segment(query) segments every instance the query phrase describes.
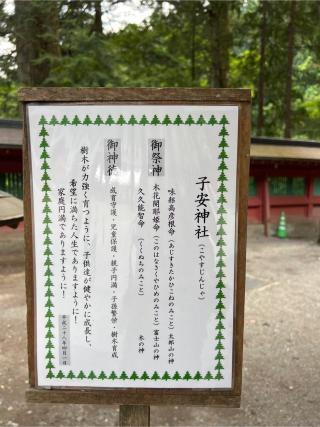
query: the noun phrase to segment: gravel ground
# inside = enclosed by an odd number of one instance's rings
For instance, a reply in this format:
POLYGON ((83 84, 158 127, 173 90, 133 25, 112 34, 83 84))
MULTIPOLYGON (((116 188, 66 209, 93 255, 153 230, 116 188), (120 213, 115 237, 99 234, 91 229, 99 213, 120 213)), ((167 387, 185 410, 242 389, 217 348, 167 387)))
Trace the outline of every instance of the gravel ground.
MULTIPOLYGON (((151 424, 155 426, 252 426, 320 426, 320 383, 319 379, 320 365, 320 297, 319 286, 320 246, 310 241, 296 240, 280 241, 274 238, 253 237, 248 242, 244 361, 243 396, 241 409, 224 409, 192 407, 151 407, 151 424)), ((0 233, 0 425, 10 426, 117 426, 118 412, 116 407, 103 407, 96 405, 57 405, 29 404, 25 402, 24 393, 27 386, 27 368, 23 258, 23 236, 21 230, 9 231, 3 228, 0 233)))

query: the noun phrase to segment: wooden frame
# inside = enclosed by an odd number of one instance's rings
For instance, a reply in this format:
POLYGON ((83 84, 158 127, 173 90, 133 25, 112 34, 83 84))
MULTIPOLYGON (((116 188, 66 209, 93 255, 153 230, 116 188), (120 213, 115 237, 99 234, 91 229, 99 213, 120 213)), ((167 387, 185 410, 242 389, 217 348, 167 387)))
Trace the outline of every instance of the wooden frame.
POLYGON ((26 88, 19 91, 19 100, 23 103, 24 136, 23 149, 24 183, 25 244, 26 252, 26 286, 27 308, 28 352, 29 378, 30 388, 26 393, 27 400, 31 402, 72 403, 92 403, 122 405, 182 405, 211 405, 219 407, 239 407, 241 395, 243 342, 245 282, 246 248, 247 202, 250 149, 250 91, 239 89, 175 89, 171 88, 157 89, 141 88, 143 89, 71 88, 26 88), (239 107, 237 186, 236 245, 234 335, 233 343, 234 355, 234 376, 233 387, 229 390, 207 389, 181 389, 121 388, 95 389, 43 389, 36 388, 35 357, 35 314, 34 267, 32 210, 31 163, 29 133, 27 117, 27 105, 32 103, 40 104, 47 103, 108 104, 153 104, 164 105, 230 105, 239 107))

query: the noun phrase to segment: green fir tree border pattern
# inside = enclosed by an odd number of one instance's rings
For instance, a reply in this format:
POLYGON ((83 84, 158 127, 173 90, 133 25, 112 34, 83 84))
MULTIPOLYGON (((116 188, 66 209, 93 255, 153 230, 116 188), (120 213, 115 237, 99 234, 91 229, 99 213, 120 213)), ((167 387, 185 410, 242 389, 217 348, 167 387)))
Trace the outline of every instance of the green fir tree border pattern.
POLYGON ((201 113, 196 120, 190 114, 183 120, 179 114, 173 120, 167 115, 161 120, 155 115, 148 119, 144 113, 138 121, 133 114, 127 119, 121 114, 115 119, 109 114, 104 121, 99 114, 93 119, 86 115, 82 122, 77 115, 69 119, 65 114, 59 121, 54 114, 48 121, 43 114, 39 121, 40 130, 39 134, 41 151, 40 155, 42 175, 41 179, 42 183, 43 242, 43 254, 44 258, 46 298, 45 305, 45 318, 46 360, 47 378, 67 379, 130 380, 180 381, 201 380, 222 380, 224 367, 224 323, 225 317, 224 313, 225 307, 224 302, 225 296, 223 292, 225 286, 225 239, 226 233, 225 228, 226 222, 225 218, 227 201, 226 196, 227 190, 225 184, 227 180, 225 173, 227 169, 226 161, 228 157, 227 152, 228 120, 224 114, 219 122, 213 115, 206 121, 201 113), (148 125, 198 126, 213 125, 221 125, 219 149, 218 206, 217 213, 218 217, 217 228, 217 254, 216 297, 215 301, 217 313, 216 317, 215 362, 214 374, 209 371, 202 374, 198 371, 192 375, 188 370, 182 376, 177 370, 171 377, 167 371, 160 375, 156 371, 151 375, 145 371, 139 376, 134 370, 130 376, 124 371, 118 374, 113 371, 107 375, 103 370, 97 374, 92 370, 86 374, 81 369, 79 373, 75 373, 71 370, 67 373, 60 370, 55 374, 54 346, 53 341, 55 337, 54 324, 52 320, 54 316, 52 269, 52 242, 51 237, 52 233, 50 216, 51 212, 50 186, 49 145, 47 139, 49 135, 47 127, 51 126, 108 125, 126 125, 130 126, 137 125, 143 126, 148 125))

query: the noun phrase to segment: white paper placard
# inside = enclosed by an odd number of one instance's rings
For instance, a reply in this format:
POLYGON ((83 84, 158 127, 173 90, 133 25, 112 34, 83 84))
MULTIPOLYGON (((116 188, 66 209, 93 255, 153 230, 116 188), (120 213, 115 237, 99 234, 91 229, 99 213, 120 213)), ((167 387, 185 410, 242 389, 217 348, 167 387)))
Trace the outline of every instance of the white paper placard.
POLYGON ((31 150, 35 265, 37 386, 191 388, 231 388, 233 375, 233 339, 236 197, 238 122, 238 107, 231 106, 141 105, 28 105, 28 115, 31 150))

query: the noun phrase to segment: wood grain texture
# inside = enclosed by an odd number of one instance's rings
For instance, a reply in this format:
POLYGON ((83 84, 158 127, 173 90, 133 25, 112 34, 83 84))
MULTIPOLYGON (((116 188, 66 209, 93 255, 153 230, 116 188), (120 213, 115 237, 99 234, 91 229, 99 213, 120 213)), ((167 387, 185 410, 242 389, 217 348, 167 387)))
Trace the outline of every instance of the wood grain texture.
POLYGON ((249 177, 250 149, 250 134, 251 130, 250 123, 250 103, 244 103, 239 106, 239 129, 238 152, 237 189, 237 212, 236 231, 237 241, 236 254, 235 275, 236 279, 235 286, 234 330, 234 392, 241 395, 242 377, 243 351, 244 314, 245 292, 246 254, 247 230, 247 205, 249 177))
POLYGON ((141 427, 146 426, 150 426, 150 406, 144 405, 120 405, 119 416, 119 427, 128 426, 137 426, 141 427))
POLYGON ((32 388, 26 391, 26 401, 36 403, 68 403, 93 404, 116 405, 167 405, 211 406, 240 408, 240 395, 236 395, 231 392, 222 392, 217 390, 197 389, 179 390, 175 389, 111 389, 75 390, 65 389, 61 390, 53 389, 38 389, 32 388))
POLYGON ((250 145, 250 91, 234 89, 109 89, 30 88, 20 90, 20 98, 23 102, 24 110, 24 182, 26 266, 26 278, 27 304, 29 381, 31 387, 26 393, 27 400, 31 402, 74 403, 89 403, 123 405, 191 405, 225 407, 240 407, 240 403, 242 376, 242 365, 245 279, 246 245, 247 203, 250 145), (36 102, 42 104, 56 102, 65 102, 81 104, 146 104, 223 105, 235 105, 239 107, 239 135, 237 178, 237 201, 236 234, 235 297, 233 355, 234 369, 233 386, 231 390, 208 389, 173 389, 163 388, 159 389, 123 388, 94 389, 66 388, 55 387, 50 389, 36 388, 35 320, 34 264, 31 192, 30 144, 27 126, 26 110, 29 102, 36 102))
POLYGON ((250 101, 250 89, 218 89, 196 88, 55 88, 51 88, 23 88, 19 90, 18 97, 20 101, 27 102, 99 102, 123 102, 132 101, 136 102, 143 101, 181 101, 195 101, 199 102, 208 101, 231 102, 237 102, 250 101))
POLYGON ((33 232, 32 209, 31 173, 30 164, 30 149, 28 125, 27 114, 26 107, 23 110, 23 189, 24 211, 24 230, 25 252, 25 278, 26 292, 27 314, 28 357, 29 379, 29 384, 34 387, 35 384, 35 305, 34 282, 34 275, 33 232))

